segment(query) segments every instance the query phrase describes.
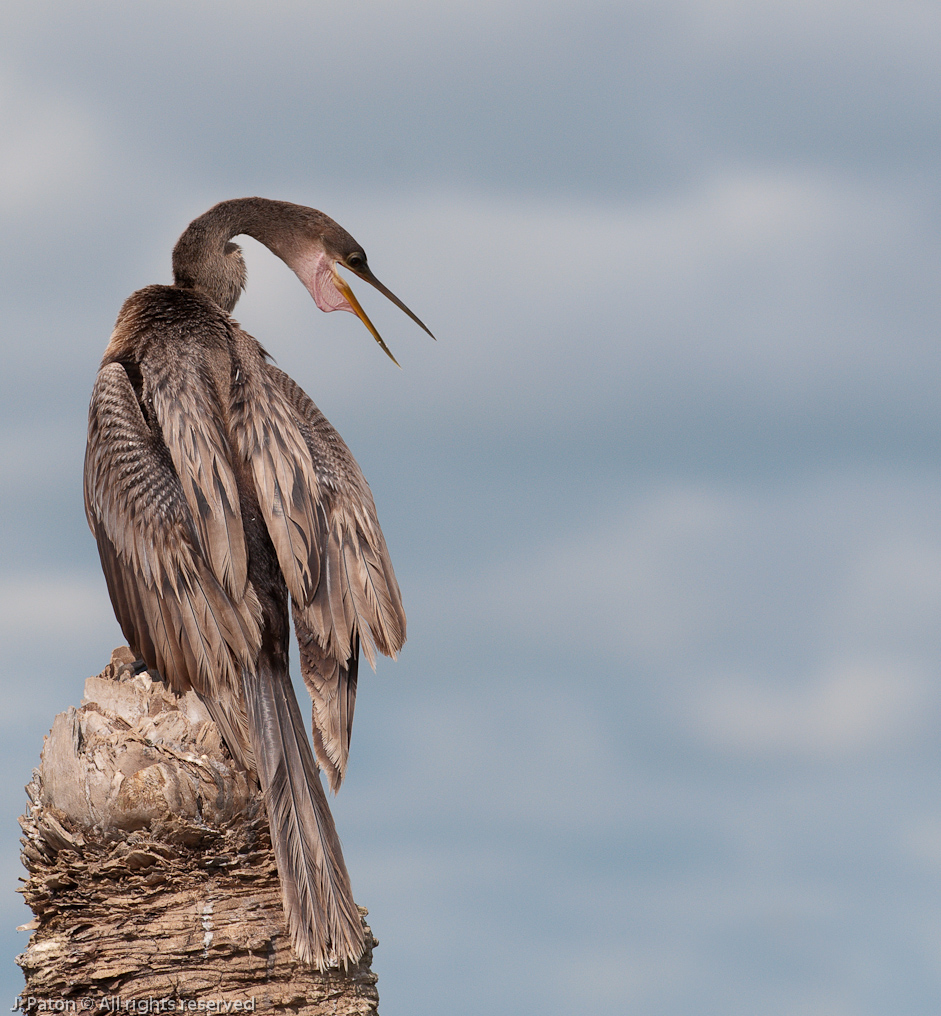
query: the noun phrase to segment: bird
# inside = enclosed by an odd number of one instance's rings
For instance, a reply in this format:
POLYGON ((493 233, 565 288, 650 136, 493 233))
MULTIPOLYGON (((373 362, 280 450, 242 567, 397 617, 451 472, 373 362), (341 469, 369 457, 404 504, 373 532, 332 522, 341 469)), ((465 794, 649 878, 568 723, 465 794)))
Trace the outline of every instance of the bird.
POLYGON ((117 620, 137 660, 180 694, 193 688, 216 723, 236 764, 254 776, 266 807, 290 940, 298 960, 321 970, 354 964, 364 951, 364 932, 319 771, 335 794, 346 772, 361 650, 373 667, 376 651, 395 659, 407 636, 401 596, 369 486, 346 444, 307 395, 231 316, 246 283, 246 266, 235 236, 253 236, 293 269, 322 311, 345 310, 356 314, 390 358, 395 360, 337 267, 373 285, 430 335, 430 329, 373 275, 362 247, 343 228, 318 209, 253 196, 220 202, 189 224, 172 250, 173 285, 150 285, 129 296, 119 313, 92 389, 84 473, 85 507, 117 620), (299 649, 301 673, 312 700, 312 747, 289 676, 290 612, 299 649))

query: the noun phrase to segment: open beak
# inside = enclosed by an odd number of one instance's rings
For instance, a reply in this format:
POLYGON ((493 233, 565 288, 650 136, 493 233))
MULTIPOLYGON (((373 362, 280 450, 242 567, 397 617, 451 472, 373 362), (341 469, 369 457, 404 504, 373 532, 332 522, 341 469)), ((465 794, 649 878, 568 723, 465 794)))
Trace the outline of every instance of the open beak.
POLYGON ((346 299, 356 314, 371 333, 383 350, 396 365, 400 366, 371 321, 359 303, 348 283, 340 275, 335 269, 334 276, 334 281, 337 288, 346 299))
MULTIPOLYGON (((334 271, 334 281, 338 289, 348 301, 354 311, 376 340, 385 353, 398 365, 397 361, 360 305, 348 283, 340 275, 335 266, 334 271)), ((434 339, 434 336, 423 322, 396 296, 376 278, 368 267, 354 269, 344 265, 360 278, 369 283, 407 315, 434 339)))

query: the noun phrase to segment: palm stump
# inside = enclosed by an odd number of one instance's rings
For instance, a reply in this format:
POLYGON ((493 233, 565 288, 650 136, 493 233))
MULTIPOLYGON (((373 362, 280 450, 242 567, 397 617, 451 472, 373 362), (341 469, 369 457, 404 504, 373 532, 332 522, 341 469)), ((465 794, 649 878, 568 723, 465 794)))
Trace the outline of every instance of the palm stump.
POLYGON ((82 706, 57 715, 28 788, 29 805, 22 819, 22 858, 29 874, 22 891, 35 916, 29 946, 17 960, 27 977, 23 995, 46 1000, 74 1000, 98 1011, 101 1000, 179 999, 241 1003, 228 1009, 356 1016, 377 1013, 377 979, 370 969, 375 940, 364 920, 366 950, 357 965, 320 972, 296 960, 285 924, 279 880, 263 804, 251 777, 233 763, 216 726, 193 691, 180 697, 147 673, 132 674, 133 653, 122 647, 101 675, 87 679, 82 706))

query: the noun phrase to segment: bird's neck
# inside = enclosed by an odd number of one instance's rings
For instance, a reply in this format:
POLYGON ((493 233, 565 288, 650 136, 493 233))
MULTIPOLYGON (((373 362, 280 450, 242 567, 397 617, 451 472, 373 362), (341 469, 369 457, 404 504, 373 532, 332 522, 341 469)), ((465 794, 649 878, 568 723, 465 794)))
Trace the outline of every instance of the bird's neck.
POLYGON ((232 238, 241 234, 252 236, 292 267, 300 254, 303 243, 320 225, 316 217, 323 213, 286 202, 250 197, 221 202, 193 221, 182 234, 173 251, 174 284, 179 287, 195 289, 207 296, 226 311, 231 313, 245 285, 246 271, 240 248, 231 242, 232 238))

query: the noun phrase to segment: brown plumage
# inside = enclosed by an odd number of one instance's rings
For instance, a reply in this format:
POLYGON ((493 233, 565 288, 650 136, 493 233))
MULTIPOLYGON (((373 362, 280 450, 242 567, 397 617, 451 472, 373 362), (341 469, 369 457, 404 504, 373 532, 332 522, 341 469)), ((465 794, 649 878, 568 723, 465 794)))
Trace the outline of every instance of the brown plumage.
POLYGON ((237 762, 257 774, 268 812, 290 934, 298 957, 321 968, 357 960, 363 949, 361 924, 317 765, 336 792, 345 774, 353 715, 360 645, 372 663, 375 649, 393 658, 406 639, 400 595, 369 487, 345 443, 299 386, 269 362, 264 349, 229 316, 245 284, 244 261, 231 237, 247 233, 265 244, 297 273, 321 308, 353 310, 388 351, 335 267, 339 263, 376 287, 421 325, 417 318, 372 276, 361 248, 341 227, 317 210, 282 202, 250 197, 221 203, 190 224, 173 250, 174 286, 148 286, 125 301, 91 394, 84 497, 116 616, 135 654, 181 692, 193 687, 207 705, 237 762), (313 699, 313 753, 288 675, 289 598, 299 645, 303 677, 313 699))

